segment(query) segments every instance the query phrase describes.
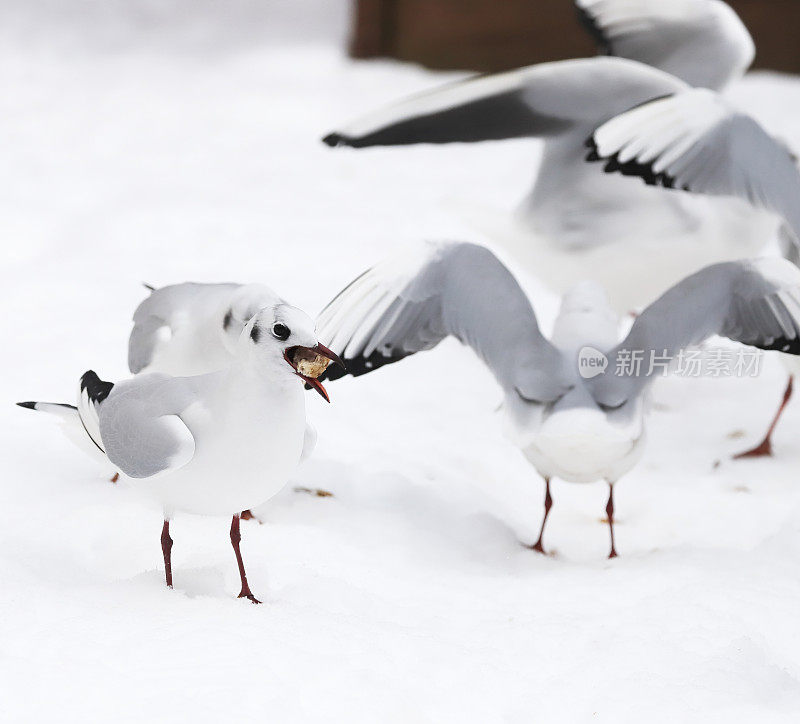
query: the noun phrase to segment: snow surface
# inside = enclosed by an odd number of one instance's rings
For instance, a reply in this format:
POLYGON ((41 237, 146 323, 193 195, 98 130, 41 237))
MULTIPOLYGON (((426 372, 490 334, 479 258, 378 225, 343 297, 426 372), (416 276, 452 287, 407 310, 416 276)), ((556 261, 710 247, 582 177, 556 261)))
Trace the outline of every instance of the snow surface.
MULTIPOLYGON (((79 375, 90 367, 112 381, 125 375, 125 347, 131 313, 144 294, 140 281, 158 285, 185 280, 265 282, 313 314, 363 267, 421 237, 485 241, 452 210, 476 204, 511 209, 534 174, 538 146, 526 141, 431 149, 330 151, 317 140, 338 123, 395 98, 455 77, 388 62, 350 63, 315 30, 258 44, 234 34, 215 44, 214 26, 173 27, 175 19, 108 37, 123 21, 82 23, 43 1, 4 5, 0 51, 0 235, 4 243, 2 361, 3 484, 0 488, 0 721, 543 722, 795 722, 800 710, 800 448, 793 444, 800 421, 800 403, 791 404, 775 437, 776 459, 732 464, 727 457, 759 439, 782 394, 786 374, 773 356, 758 380, 666 380, 657 390, 646 457, 617 489, 619 560, 606 561, 605 485, 571 486, 556 481, 546 544, 555 554, 544 558, 519 545, 535 540, 542 514, 543 483, 502 436, 494 415, 499 390, 477 359, 452 342, 369 377, 330 384, 331 406, 309 394, 309 411, 319 431, 318 451, 292 484, 329 489, 335 497, 317 498, 286 490, 263 510, 264 524, 243 523, 243 549, 253 590, 267 602, 258 608, 235 598, 239 583, 225 519, 179 517, 173 522, 175 591, 164 588, 159 536, 162 518, 73 449, 50 419, 12 406, 17 399, 72 400, 79 375)), ((735 99, 800 148, 800 81, 757 74, 735 89, 735 99)), ((533 279, 522 277, 547 329, 557 301, 533 279)))

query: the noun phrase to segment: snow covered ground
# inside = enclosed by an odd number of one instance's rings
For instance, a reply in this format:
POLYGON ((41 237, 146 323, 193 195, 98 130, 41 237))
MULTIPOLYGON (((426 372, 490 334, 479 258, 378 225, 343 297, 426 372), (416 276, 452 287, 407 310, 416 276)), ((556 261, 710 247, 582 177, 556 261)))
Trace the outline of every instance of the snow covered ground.
MULTIPOLYGON (((287 490, 264 509, 264 524, 243 523, 243 548, 252 587, 267 603, 259 608, 237 599, 238 579, 226 520, 179 517, 173 522, 175 591, 164 588, 159 536, 162 518, 73 449, 50 419, 12 406, 17 399, 72 400, 79 375, 90 367, 109 380, 124 376, 130 313, 144 294, 140 282, 263 280, 312 314, 367 264, 422 237, 482 240, 453 210, 478 203, 510 210, 534 174, 538 146, 526 141, 463 147, 331 152, 317 140, 338 122, 399 96, 441 82, 444 76, 389 62, 351 63, 314 29, 292 43, 276 29, 264 43, 231 31, 218 45, 206 25, 173 28, 177 10, 153 30, 93 16, 89 31, 55 3, 38 0, 39 16, 22 3, 0 15, 0 223, 4 255, 0 275, 3 302, 1 398, 3 482, 0 495, 0 722, 32 721, 513 722, 795 722, 800 706, 800 402, 791 405, 777 435, 775 460, 732 464, 729 455, 758 440, 782 393, 785 373, 773 357, 758 380, 668 379, 657 388, 644 461, 617 488, 619 560, 606 561, 605 485, 570 486, 556 482, 546 544, 555 554, 541 558, 519 544, 535 540, 542 514, 543 483, 504 438, 493 416, 500 392, 479 362, 453 342, 375 375, 330 384, 331 406, 307 396, 320 446, 293 484, 329 489, 335 497, 319 499, 287 490)), ((799 148, 800 81, 754 74, 735 90, 736 100, 799 148)), ((533 279, 522 277, 547 328, 557 301, 533 279)), ((335 36, 341 32, 342 15, 332 12, 317 19, 335 36)))

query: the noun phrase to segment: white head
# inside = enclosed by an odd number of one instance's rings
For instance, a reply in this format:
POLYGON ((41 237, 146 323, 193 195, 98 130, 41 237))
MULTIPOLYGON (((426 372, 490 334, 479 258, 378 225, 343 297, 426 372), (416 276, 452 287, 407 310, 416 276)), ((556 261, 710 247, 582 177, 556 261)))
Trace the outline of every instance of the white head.
POLYGON ((329 402, 328 395, 318 378, 332 361, 344 367, 338 356, 318 341, 313 320, 300 310, 282 301, 256 312, 245 326, 237 343, 236 355, 247 359, 270 375, 293 376, 313 388, 329 402))

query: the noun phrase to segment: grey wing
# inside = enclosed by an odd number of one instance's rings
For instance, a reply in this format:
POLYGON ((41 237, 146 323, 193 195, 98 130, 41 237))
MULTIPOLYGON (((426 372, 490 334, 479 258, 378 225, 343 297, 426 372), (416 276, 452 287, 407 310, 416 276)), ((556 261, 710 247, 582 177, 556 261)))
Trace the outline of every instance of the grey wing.
POLYGON ((674 359, 680 350, 697 344, 714 335, 720 335, 750 346, 765 350, 777 350, 794 355, 800 355, 800 270, 787 260, 776 257, 717 264, 705 268, 681 281, 644 310, 634 323, 626 339, 608 355, 608 372, 590 381, 598 402, 615 408, 631 398, 661 372, 661 367, 650 368, 651 359, 674 359), (638 371, 630 362, 638 357, 642 365, 638 371))
POLYGON ((131 373, 137 374, 148 367, 155 359, 162 345, 168 344, 173 332, 174 325, 179 321, 179 315, 184 314, 200 303, 219 298, 236 290, 240 285, 232 283, 207 284, 188 282, 155 289, 136 309, 133 317, 134 325, 129 339, 128 354, 128 366, 131 373))
POLYGON ((129 478, 147 478, 183 467, 193 458, 195 450, 195 437, 179 415, 198 400, 190 383, 185 379, 152 374, 119 383, 99 407, 99 428, 108 458, 129 478))
POLYGON ((495 75, 479 76, 426 92, 364 117, 330 134, 323 139, 328 145, 357 147, 427 143, 473 142, 524 137, 549 137, 567 133, 576 128, 595 127, 607 119, 644 101, 687 88, 684 83, 656 69, 626 59, 598 57, 541 64, 495 75))
POLYGON ((737 197, 782 216, 796 237, 800 239, 800 173, 793 157, 784 144, 771 136, 752 118, 729 107, 717 93, 702 89, 694 89, 668 98, 652 101, 616 117, 599 127, 591 136, 588 160, 605 162, 605 171, 640 176, 646 183, 712 195, 737 197))
POLYGON ((743 75, 755 57, 755 47, 751 36, 733 9, 722 0, 575 0, 580 16, 604 53, 642 62, 674 75, 693 86, 720 90, 731 81, 743 75))
MULTIPOLYGON (((387 260, 364 273, 343 290, 320 314, 317 324, 319 336, 345 360, 348 375, 359 376, 418 352, 433 348, 445 337, 452 336, 471 347, 488 366, 505 391, 515 390, 528 399, 546 401, 559 398, 566 388, 560 353, 541 334, 529 300, 507 268, 488 249, 468 243, 428 243, 417 249, 387 260)), ((331 380, 345 374, 329 369, 331 380)))

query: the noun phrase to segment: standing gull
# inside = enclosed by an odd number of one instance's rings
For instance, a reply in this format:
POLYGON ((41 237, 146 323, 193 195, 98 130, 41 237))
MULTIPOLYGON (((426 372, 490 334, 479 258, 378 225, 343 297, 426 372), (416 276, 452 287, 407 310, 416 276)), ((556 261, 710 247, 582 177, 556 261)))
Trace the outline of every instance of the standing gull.
POLYGON ((565 295, 550 340, 540 332, 531 304, 508 269, 486 248, 464 243, 429 244, 375 266, 353 281, 323 310, 318 320, 319 334, 346 360, 347 373, 328 370, 328 378, 369 373, 417 352, 433 348, 448 335, 471 347, 489 368, 503 391, 502 412, 506 433, 545 480, 545 515, 534 549, 543 553, 545 524, 552 504, 550 481, 554 476, 576 484, 605 479, 609 486, 607 510, 611 540, 610 557, 615 557, 613 492, 615 483, 635 466, 643 450, 646 389, 660 370, 643 365, 637 374, 616 376, 625 355, 636 350, 645 361, 655 355, 675 358, 679 351, 717 334, 751 346, 800 354, 800 270, 782 258, 720 263, 706 268, 679 282, 639 314, 625 340, 619 341, 619 320, 598 283, 582 282, 565 295), (608 360, 606 373, 590 378, 579 373, 579 363, 587 348, 608 360))
POLYGON ((615 293, 612 303, 620 313, 640 308, 686 275, 710 263, 756 255, 776 233, 779 222, 772 213, 754 212, 739 200, 665 195, 621 177, 606 176, 585 162, 585 142, 595 128, 617 115, 654 98, 689 92, 696 85, 717 92, 742 75, 753 59, 753 42, 732 8, 716 0, 579 0, 578 6, 605 51, 613 56, 545 63, 495 75, 479 76, 423 93, 344 126, 324 139, 331 146, 367 147, 418 144, 470 143, 517 138, 541 138, 545 142, 534 185, 510 230, 493 222, 487 231, 522 264, 561 294, 583 278, 593 278, 615 293))
MULTIPOLYGON (((177 378, 161 373, 146 374, 115 384, 101 380, 90 370, 81 379, 77 412, 90 444, 115 465, 132 488, 156 501, 165 514, 161 538, 168 587, 172 585, 170 520, 175 512, 233 516, 230 534, 241 578, 241 596, 258 603, 249 587, 240 550, 239 512, 267 501, 281 490, 301 458, 306 426, 303 382, 317 390, 327 401, 328 396, 318 377, 329 361, 339 361, 336 355, 318 342, 312 320, 299 309, 282 302, 258 311, 246 324, 237 341, 230 364, 213 373, 177 378)), ((24 401, 20 406, 53 412, 54 404, 24 401)))
MULTIPOLYGON (((282 303, 281 299, 272 289, 260 284, 210 283, 185 282, 156 289, 146 284, 151 293, 135 310, 128 348, 128 367, 132 374, 162 373, 172 376, 191 376, 211 373, 227 367, 234 359, 239 338, 245 326, 259 310, 282 303)), ((93 457, 107 464, 107 460, 87 439, 77 408, 67 405, 53 407, 51 411, 57 413, 64 424, 64 431, 73 442, 93 457)), ((318 437, 315 428, 307 421, 302 460, 306 460, 313 452, 318 437)), ((249 519, 253 514, 243 510, 242 517, 249 519)), ((115 474, 111 481, 115 483, 119 477, 115 474)))
MULTIPOLYGON (((232 361, 241 332, 258 310, 281 303, 281 299, 273 290, 261 284, 184 282, 155 289, 149 286, 151 293, 135 310, 133 318, 134 324, 129 338, 128 363, 131 374, 160 372, 176 376, 187 376, 212 372, 227 366, 232 361)), ((307 421, 301 461, 307 460, 312 454, 317 442, 317 431, 311 423, 307 421)), ((254 516, 248 509, 241 513, 246 520, 254 516)), ((325 490, 312 491, 324 495, 325 490)))

